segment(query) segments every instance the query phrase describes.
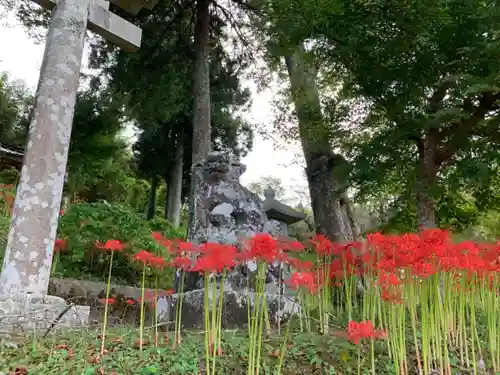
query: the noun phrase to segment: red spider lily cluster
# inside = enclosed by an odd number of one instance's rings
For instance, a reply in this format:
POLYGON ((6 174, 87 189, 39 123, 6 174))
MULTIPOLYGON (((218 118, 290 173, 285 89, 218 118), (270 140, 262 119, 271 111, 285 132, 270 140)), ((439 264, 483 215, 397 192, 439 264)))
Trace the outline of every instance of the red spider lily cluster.
MULTIPOLYGON (((467 242, 455 243, 451 240, 448 232, 440 230, 428 230, 415 234, 393 235, 372 234, 363 242, 356 242, 345 244, 337 244, 320 235, 315 236, 308 244, 302 244, 296 241, 279 240, 267 234, 258 234, 244 243, 240 249, 233 245, 212 243, 195 246, 191 243, 180 240, 165 239, 161 233, 153 232, 152 235, 158 244, 168 249, 169 260, 142 249, 131 258, 144 266, 161 269, 165 267, 171 267, 188 271, 207 272, 212 273, 230 269, 239 264, 252 260, 268 263, 279 262, 288 264, 294 271, 287 283, 293 289, 304 289, 313 294, 327 284, 331 286, 341 285, 347 277, 368 275, 375 276, 381 299, 398 303, 404 302, 401 292, 402 285, 417 279, 427 278, 439 272, 451 272, 480 277, 494 277, 500 269, 500 244, 467 242), (308 248, 316 255, 316 261, 307 261, 299 260, 293 255, 308 248)), ((96 248, 106 251, 121 251, 127 246, 118 240, 109 240, 104 243, 96 243, 96 248)), ((56 240, 55 252, 66 248, 66 241, 56 240)))
POLYGON ((407 282, 424 279, 441 272, 449 272, 479 278, 496 276, 500 270, 500 243, 478 243, 471 241, 456 243, 452 241, 447 231, 435 229, 423 231, 416 234, 392 235, 373 234, 368 236, 365 242, 355 242, 341 245, 333 243, 324 237, 316 236, 311 242, 313 250, 322 261, 314 265, 309 262, 301 262, 284 256, 282 260, 288 263, 297 270, 297 274, 292 276, 290 282, 294 287, 303 286, 320 285, 326 282, 333 283, 337 281, 341 284, 346 277, 352 276, 375 275, 377 279, 376 283, 381 289, 384 295, 396 297, 398 287, 407 282), (323 271, 328 268, 327 272, 318 272, 318 267, 323 271))
MULTIPOLYGON (((347 277, 369 275, 375 278, 382 299, 396 303, 404 303, 401 289, 405 283, 423 279, 439 272, 451 272, 473 278, 496 277, 500 269, 500 244, 467 242, 455 243, 451 240, 448 232, 440 230, 428 230, 415 234, 393 235, 372 234, 368 236, 365 242, 356 242, 345 244, 337 244, 320 235, 315 236, 307 245, 294 241, 278 240, 267 234, 258 234, 244 243, 240 250, 235 246, 226 244, 208 243, 198 246, 181 240, 166 240, 161 233, 153 232, 152 236, 158 244, 168 249, 169 260, 142 249, 131 258, 144 266, 160 269, 167 267, 206 273, 220 272, 231 269, 237 265, 251 260, 268 263, 279 262, 288 264, 294 271, 287 283, 293 289, 304 289, 311 293, 315 293, 325 285, 332 286, 342 285, 347 277), (301 261, 293 255, 306 249, 311 249, 316 256, 316 261, 301 261)), ((127 246, 114 238, 103 243, 96 243, 96 248, 110 252, 121 251, 127 246)), ((55 251, 61 251, 67 247, 65 240, 56 240, 55 251)))
MULTIPOLYGON (((166 249, 167 257, 163 257, 146 250, 139 251, 131 258, 142 266, 161 270, 167 267, 202 273, 222 273, 249 261, 271 264, 276 262, 286 264, 293 270, 286 283, 290 288, 318 299, 326 298, 330 287, 345 286, 354 279, 363 278, 376 293, 377 298, 392 305, 409 305, 406 287, 418 285, 438 274, 448 274, 457 279, 456 286, 462 291, 479 284, 499 289, 500 283, 500 243, 453 242, 448 232, 441 230, 427 230, 414 234, 393 235, 371 234, 363 241, 344 244, 334 243, 319 234, 306 243, 273 238, 270 234, 258 234, 244 242, 238 247, 228 244, 207 243, 199 246, 185 241, 165 239, 161 233, 154 232, 152 235, 157 244, 166 249), (309 260, 302 260, 298 253, 307 253, 309 260)), ((382 319, 378 317, 373 321, 365 320, 360 322, 350 321, 344 336, 356 344, 365 339, 379 339, 385 336, 384 331, 375 328, 375 322, 380 329, 382 319)), ((110 252, 121 251, 127 246, 116 240, 109 240, 102 244, 96 244, 97 248, 110 252)), ((159 295, 148 291, 142 300, 127 299, 129 305, 145 302, 153 304, 159 295)), ((112 304, 112 297, 102 303, 112 304)), ((328 308, 325 303, 322 307, 327 314, 328 308)), ((328 318, 322 322, 328 325, 328 318)))
POLYGON ((67 244, 66 240, 61 239, 57 239, 54 244, 54 253, 58 253, 62 251, 67 249, 67 244))
POLYGON ((355 344, 358 344, 361 340, 366 339, 376 339, 385 337, 385 332, 381 330, 375 330, 372 321, 360 321, 362 322, 349 321, 347 329, 347 336, 349 340, 355 344))

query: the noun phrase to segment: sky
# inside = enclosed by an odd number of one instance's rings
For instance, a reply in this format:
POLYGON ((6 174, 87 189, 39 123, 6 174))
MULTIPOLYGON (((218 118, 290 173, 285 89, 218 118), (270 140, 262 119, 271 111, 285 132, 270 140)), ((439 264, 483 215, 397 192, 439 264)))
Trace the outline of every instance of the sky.
MULTIPOLYGON (((258 180, 265 176, 272 176, 281 179, 287 191, 286 198, 296 201, 302 200, 293 192, 297 190, 307 191, 303 168, 297 161, 296 156, 300 150, 297 144, 275 147, 275 141, 266 139, 256 132, 253 150, 241 161, 247 165, 247 171, 241 178, 241 182, 245 185, 258 180)), ((44 45, 29 37, 22 25, 10 14, 7 18, 0 21, 0 71, 8 72, 12 79, 22 80, 29 89, 35 90, 37 83, 44 50, 44 45)), ((273 87, 262 91, 258 91, 254 82, 250 81, 245 81, 242 83, 252 91, 252 104, 249 110, 244 115, 248 121, 258 126, 270 128, 274 117, 272 109, 273 87)), ((83 70, 85 68, 88 57, 88 50, 83 59, 83 70)))

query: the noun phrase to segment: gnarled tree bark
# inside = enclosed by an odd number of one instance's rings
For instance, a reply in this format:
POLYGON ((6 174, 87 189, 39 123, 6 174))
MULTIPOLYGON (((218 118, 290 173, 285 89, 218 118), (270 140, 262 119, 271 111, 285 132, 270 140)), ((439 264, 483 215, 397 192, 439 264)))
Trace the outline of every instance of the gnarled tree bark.
POLYGON ((359 235, 359 229, 352 213, 351 205, 346 194, 346 184, 344 179, 338 171, 345 166, 346 160, 340 155, 334 153, 330 144, 329 133, 324 121, 320 103, 319 95, 316 84, 316 70, 304 61, 304 53, 302 45, 292 54, 284 56, 290 79, 292 95, 298 119, 300 139, 306 163, 306 171, 317 234, 321 233, 338 242, 346 242, 355 240, 359 235))
POLYGON ((180 224, 181 202, 182 196, 182 187, 183 167, 184 151, 183 138, 182 134, 178 134, 175 157, 175 163, 169 177, 168 186, 168 191, 166 203, 166 218, 173 226, 178 227, 180 224))
POLYGON ((420 229, 431 229, 437 227, 436 216, 435 198, 433 193, 435 188, 438 168, 436 157, 437 157, 437 141, 435 132, 430 132, 425 138, 418 141, 417 144, 419 158, 418 163, 416 191, 416 208, 417 218, 420 229))

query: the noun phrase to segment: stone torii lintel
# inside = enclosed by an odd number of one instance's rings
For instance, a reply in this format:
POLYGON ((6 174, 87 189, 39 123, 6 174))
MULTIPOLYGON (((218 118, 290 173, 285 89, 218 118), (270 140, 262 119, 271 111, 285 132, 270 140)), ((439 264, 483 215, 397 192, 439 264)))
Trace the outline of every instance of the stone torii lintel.
MULTIPOLYGON (((142 31, 140 28, 117 15, 109 11, 109 2, 104 0, 96 1, 90 1, 87 29, 101 36, 106 40, 124 49, 129 52, 135 52, 140 48, 142 35, 142 31)), ((31 0, 46 9, 51 10, 56 6, 58 0, 31 0)), ((113 0, 114 3, 120 0, 113 0)))
POLYGON ((128 13, 135 16, 144 8, 151 10, 155 7, 159 0, 110 0, 111 3, 119 7, 124 10, 128 13))

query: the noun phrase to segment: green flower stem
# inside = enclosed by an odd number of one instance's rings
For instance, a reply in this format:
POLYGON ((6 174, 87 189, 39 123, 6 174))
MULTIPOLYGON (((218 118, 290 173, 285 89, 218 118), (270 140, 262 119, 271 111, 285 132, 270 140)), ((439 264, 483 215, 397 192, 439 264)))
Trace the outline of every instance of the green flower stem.
POLYGON ((144 302, 145 294, 145 279, 146 269, 146 265, 144 262, 143 267, 142 277, 141 288, 141 296, 140 317, 140 340, 139 347, 140 345, 140 350, 142 353, 143 343, 144 323, 144 310, 145 300, 144 302))
POLYGON ((263 324, 264 322, 264 313, 266 310, 266 298, 264 293, 261 294, 262 302, 262 306, 259 321, 258 342, 257 351, 256 366, 256 370, 255 375, 259 375, 260 367, 260 361, 262 349, 263 324))
POLYGON ((182 311, 184 292, 185 275, 185 271, 181 270, 180 288, 180 292, 178 292, 178 297, 176 303, 176 318, 174 336, 174 345, 180 344, 181 340, 181 335, 182 311))
POLYGON ((221 280, 219 298, 218 302, 217 323, 217 349, 221 348, 222 324, 223 309, 224 305, 223 303, 224 299, 224 290, 226 275, 226 271, 224 268, 221 280))
MULTIPOLYGON (((212 374, 215 374, 215 370, 217 351, 217 337, 218 329, 217 324, 218 320, 217 307, 218 306, 217 301, 217 286, 216 273, 213 273, 212 282, 212 295, 211 318, 210 339, 210 343, 212 344, 211 358, 212 368, 212 374)), ((222 296, 219 297, 222 299, 222 296)))
POLYGON ((211 335, 210 328, 210 319, 209 302, 209 298, 208 294, 209 290, 209 277, 206 272, 204 275, 204 312, 205 334, 204 336, 205 340, 205 359, 206 375, 210 375, 210 339, 211 335))
POLYGON ((292 306, 290 318, 287 324, 284 339, 280 353, 280 357, 278 366, 277 375, 281 375, 282 367, 283 369, 284 359, 286 354, 287 348, 288 339, 290 334, 291 329, 291 325, 294 314, 295 306, 295 301, 292 306))
POLYGON ((154 314, 155 336, 155 347, 158 347, 158 309, 157 307, 158 295, 159 277, 158 272, 155 272, 155 283, 154 304, 154 314))
POLYGON ((254 307, 252 311, 252 316, 249 352, 248 365, 248 375, 258 375, 259 369, 260 355, 262 340, 263 323, 264 317, 265 300, 264 289, 265 273, 267 264, 259 261, 257 268, 257 276, 254 297, 254 307))
MULTIPOLYGON (((59 262, 59 256, 60 258, 59 252, 55 253, 54 255, 51 270, 51 275, 54 275, 57 268, 58 260, 59 262)), ((112 253, 113 255, 113 252, 112 253)))
POLYGON ((101 346, 101 357, 104 355, 105 341, 106 332, 108 320, 108 301, 110 293, 110 289, 112 269, 113 263, 114 251, 111 252, 109 267, 108 277, 106 290, 104 318, 103 327, 102 339, 101 346))

